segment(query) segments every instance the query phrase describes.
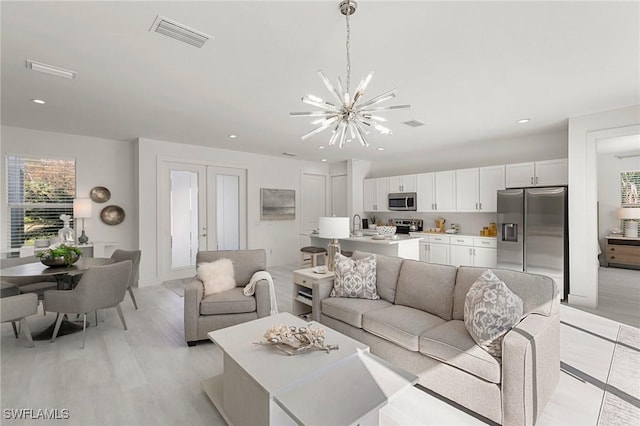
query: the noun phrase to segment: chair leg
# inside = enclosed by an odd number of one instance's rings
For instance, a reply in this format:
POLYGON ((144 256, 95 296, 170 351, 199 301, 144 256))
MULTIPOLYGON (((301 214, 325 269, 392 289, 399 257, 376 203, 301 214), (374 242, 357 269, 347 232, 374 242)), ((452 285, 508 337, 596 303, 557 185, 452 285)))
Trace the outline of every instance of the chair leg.
POLYGON ((34 347, 34 343, 32 337, 27 321, 26 317, 21 319, 21 327, 25 335, 29 347, 34 347))
POLYGON ((18 338, 18 331, 16 326, 16 322, 15 321, 11 321, 12 326, 14 334, 16 339, 18 338))
POLYGON ((132 287, 129 287, 128 290, 128 292, 131 298, 133 303, 136 310, 138 310, 138 308, 134 293, 132 287))
POLYGON ((57 312, 56 322, 53 334, 52 337, 51 342, 52 344, 55 340, 59 331, 59 329, 63 319, 64 319, 64 314, 58 313, 57 312))
POLYGON ((83 337, 81 349, 84 349, 85 345, 86 333, 87 313, 83 313, 83 326, 82 337, 83 337))
POLYGON ((122 310, 119 304, 115 306, 123 326, 124 330, 127 330, 127 326, 125 320, 122 310))
POLYGON ((98 311, 96 308, 95 313, 95 317, 96 327, 98 326, 99 320, 98 315, 98 311))

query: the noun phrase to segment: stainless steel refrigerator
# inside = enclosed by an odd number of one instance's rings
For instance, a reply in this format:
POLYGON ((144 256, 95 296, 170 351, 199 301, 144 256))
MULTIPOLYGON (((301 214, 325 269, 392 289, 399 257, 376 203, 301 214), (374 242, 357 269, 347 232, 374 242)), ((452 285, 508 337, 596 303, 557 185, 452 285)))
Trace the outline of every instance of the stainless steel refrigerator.
POLYGON ((569 293, 568 242, 568 200, 566 187, 550 187, 548 188, 526 188, 499 190, 497 196, 497 226, 498 230, 497 247, 497 267, 546 275, 554 279, 565 301, 569 293))

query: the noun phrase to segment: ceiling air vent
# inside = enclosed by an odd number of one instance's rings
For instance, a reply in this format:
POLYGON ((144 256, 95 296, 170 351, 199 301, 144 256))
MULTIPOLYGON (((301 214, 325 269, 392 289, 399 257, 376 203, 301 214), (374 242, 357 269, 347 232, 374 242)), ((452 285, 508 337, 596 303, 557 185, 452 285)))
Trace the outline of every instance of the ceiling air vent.
POLYGON ((415 128, 418 127, 423 126, 426 124, 417 120, 413 119, 413 120, 406 121, 401 124, 403 124, 409 127, 415 128))
POLYGON ((290 157, 295 157, 299 154, 288 152, 283 152, 282 155, 290 157))
POLYGON ((76 79, 78 74, 76 71, 69 70, 38 62, 27 59, 26 62, 26 67, 29 69, 40 72, 60 77, 70 79, 76 79))
POLYGON ((201 48, 207 41, 213 37, 199 31, 193 29, 182 24, 162 16, 158 15, 149 31, 154 31, 182 42, 201 48))

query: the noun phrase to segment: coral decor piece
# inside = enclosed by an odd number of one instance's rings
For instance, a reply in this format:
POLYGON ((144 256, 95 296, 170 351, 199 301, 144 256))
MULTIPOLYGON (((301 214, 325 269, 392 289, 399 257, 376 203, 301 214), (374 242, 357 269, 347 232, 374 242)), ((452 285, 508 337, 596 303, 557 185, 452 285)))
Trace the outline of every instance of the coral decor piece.
POLYGON ((339 350, 339 345, 327 345, 323 342, 325 338, 323 329, 314 329, 310 326, 304 327, 299 327, 283 325, 274 325, 267 330, 263 336, 266 341, 255 343, 257 345, 271 345, 288 355, 296 355, 312 349, 322 350, 328 353, 332 350, 339 350))

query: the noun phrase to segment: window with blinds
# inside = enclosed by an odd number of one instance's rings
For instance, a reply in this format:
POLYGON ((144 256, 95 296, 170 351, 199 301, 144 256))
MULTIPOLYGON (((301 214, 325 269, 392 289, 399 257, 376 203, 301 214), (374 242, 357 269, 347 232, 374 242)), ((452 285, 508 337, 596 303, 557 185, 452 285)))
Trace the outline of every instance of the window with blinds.
POLYGON ((73 200, 75 196, 75 160, 49 159, 7 155, 7 196, 9 236, 10 248, 20 247, 38 238, 46 238, 56 236, 63 225, 59 215, 66 214, 73 216, 73 200))
POLYGON ((640 203, 640 171, 628 171, 624 172, 621 172, 621 206, 630 206, 637 207, 640 203))

